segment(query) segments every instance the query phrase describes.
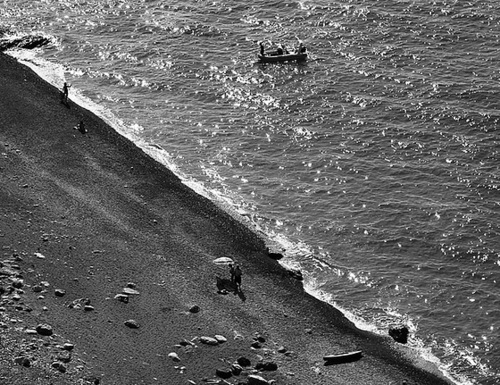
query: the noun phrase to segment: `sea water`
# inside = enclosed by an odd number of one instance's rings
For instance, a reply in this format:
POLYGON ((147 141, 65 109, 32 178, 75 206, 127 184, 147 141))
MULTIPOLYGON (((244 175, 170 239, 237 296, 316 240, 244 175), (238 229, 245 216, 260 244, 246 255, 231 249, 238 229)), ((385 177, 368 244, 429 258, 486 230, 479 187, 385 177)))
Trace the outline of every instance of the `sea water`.
POLYGON ((342 310, 361 327, 385 334, 389 326, 403 323, 411 329, 410 343, 460 383, 500 384, 500 227, 499 114, 500 3, 492 0, 395 1, 379 0, 228 1, 102 0, 4 0, 0 2, 0 29, 7 30, 5 37, 43 34, 53 43, 30 53, 10 52, 47 75, 55 85, 71 82, 70 99, 87 105, 183 177, 184 181, 247 218, 248 224, 269 237, 272 249, 285 253, 284 263, 302 268, 307 290, 342 310), (269 48, 281 44, 291 50, 303 42, 310 56, 306 63, 279 65, 256 64, 260 40, 269 48))

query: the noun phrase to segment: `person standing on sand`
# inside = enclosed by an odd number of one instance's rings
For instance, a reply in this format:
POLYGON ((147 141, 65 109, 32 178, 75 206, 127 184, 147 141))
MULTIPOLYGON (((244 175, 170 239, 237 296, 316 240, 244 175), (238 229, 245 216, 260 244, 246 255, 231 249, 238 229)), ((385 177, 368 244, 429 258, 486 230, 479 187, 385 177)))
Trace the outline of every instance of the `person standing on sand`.
POLYGON ((242 272, 238 264, 236 266, 234 269, 234 282, 236 286, 236 290, 239 292, 241 292, 241 280, 242 272))

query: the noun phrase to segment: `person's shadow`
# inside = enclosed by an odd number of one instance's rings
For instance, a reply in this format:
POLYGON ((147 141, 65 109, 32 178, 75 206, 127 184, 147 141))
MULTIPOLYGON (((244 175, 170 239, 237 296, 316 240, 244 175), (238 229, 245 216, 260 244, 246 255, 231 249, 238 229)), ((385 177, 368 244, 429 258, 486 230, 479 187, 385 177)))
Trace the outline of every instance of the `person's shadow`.
POLYGON ((69 109, 70 107, 69 100, 66 95, 62 92, 60 92, 60 101, 65 107, 69 109))
POLYGON ((218 290, 217 293, 225 295, 231 292, 235 295, 239 295, 238 296, 243 302, 246 301, 246 297, 241 289, 239 291, 236 285, 229 279, 221 278, 216 276, 216 285, 218 290))

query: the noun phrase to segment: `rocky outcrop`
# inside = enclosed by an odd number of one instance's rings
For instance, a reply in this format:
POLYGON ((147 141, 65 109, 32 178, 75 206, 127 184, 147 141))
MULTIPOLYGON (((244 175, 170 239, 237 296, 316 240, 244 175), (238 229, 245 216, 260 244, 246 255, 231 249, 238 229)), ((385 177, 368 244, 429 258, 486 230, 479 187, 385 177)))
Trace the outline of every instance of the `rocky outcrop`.
POLYGON ((408 340, 409 331, 407 327, 405 326, 396 326, 398 327, 393 327, 389 329, 389 335, 397 342, 402 344, 406 344, 408 340))
POLYGON ((47 37, 40 35, 25 35, 27 36, 4 38, 0 38, 0 53, 9 49, 19 48, 28 49, 39 48, 47 45, 51 43, 51 40, 47 37))

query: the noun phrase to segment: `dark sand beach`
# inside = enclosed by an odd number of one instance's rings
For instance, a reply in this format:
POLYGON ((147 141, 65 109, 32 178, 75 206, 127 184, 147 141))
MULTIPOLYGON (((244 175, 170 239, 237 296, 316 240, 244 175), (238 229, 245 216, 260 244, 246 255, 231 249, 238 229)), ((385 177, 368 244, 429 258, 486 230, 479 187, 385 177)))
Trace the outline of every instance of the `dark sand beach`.
POLYGON ((405 349, 391 339, 358 330, 337 310, 305 293, 300 280, 268 256, 264 239, 206 199, 189 189, 172 173, 88 111, 72 103, 70 90, 68 106, 61 103, 60 91, 8 56, 0 54, 0 292, 0 384, 236 384, 259 383, 258 376, 274 384, 448 384, 431 366, 409 359, 405 349), (242 265, 242 293, 231 293, 228 266, 212 263, 219 257, 230 257, 242 265), (322 356, 358 350, 363 352, 362 358, 348 363, 325 365, 322 356), (226 280, 227 294, 221 293, 216 284, 216 276, 226 280), (82 119, 88 132, 82 133, 74 128, 82 119))

